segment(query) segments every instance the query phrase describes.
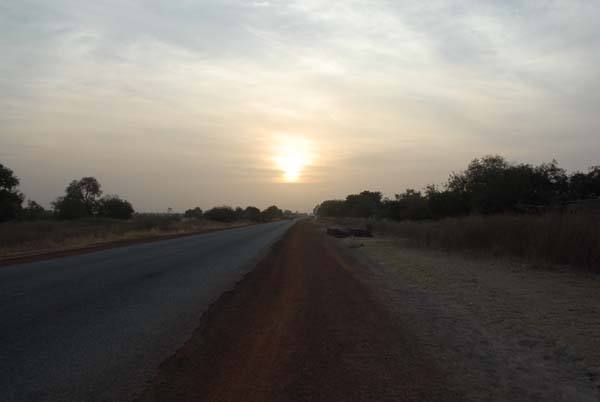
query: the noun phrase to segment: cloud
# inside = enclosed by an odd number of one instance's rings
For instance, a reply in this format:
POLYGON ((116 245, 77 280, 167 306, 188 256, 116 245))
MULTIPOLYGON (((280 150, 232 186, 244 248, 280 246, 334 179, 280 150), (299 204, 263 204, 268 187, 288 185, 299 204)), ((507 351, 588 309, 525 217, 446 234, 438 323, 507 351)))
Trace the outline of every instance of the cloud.
MULTIPOLYGON (((0 4, 0 144, 1 156, 22 176, 25 191, 46 202, 62 190, 65 172, 81 173, 92 159, 107 180, 124 184, 123 171, 110 166, 130 167, 138 174, 147 168, 156 174, 196 178, 206 191, 198 191, 197 198, 218 201, 206 195, 211 185, 233 197, 242 198, 213 180, 217 176, 230 186, 241 183, 246 196, 261 182, 261 193, 252 196, 264 201, 277 196, 290 200, 272 181, 268 140, 275 133, 297 133, 317 145, 320 160, 309 173, 317 184, 304 190, 294 209, 317 202, 325 185, 340 191, 353 187, 358 176, 362 185, 377 172, 394 171, 394 180, 384 173, 376 177, 385 192, 400 192, 403 186, 439 180, 442 170, 457 170, 472 156, 498 151, 523 160, 543 161, 555 157, 570 170, 597 163, 589 150, 600 147, 596 130, 600 85, 597 68, 600 62, 600 3, 579 1, 534 2, 530 1, 313 1, 121 1, 83 2, 71 0, 25 1, 0 4), (41 181, 56 183, 54 194, 35 192, 41 181), (73 161, 59 169, 44 157, 50 149, 53 158, 73 161), (433 159, 440 170, 429 171, 433 159)), ((132 195, 143 208, 158 208, 165 200, 150 201, 143 186, 132 195)), ((176 185, 173 204, 183 208, 192 202, 193 194, 176 185)))

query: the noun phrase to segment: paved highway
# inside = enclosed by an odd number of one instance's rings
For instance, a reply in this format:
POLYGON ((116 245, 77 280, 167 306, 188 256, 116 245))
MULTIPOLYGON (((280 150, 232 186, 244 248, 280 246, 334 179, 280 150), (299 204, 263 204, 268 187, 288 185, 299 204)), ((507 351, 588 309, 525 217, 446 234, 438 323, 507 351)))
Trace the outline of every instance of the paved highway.
POLYGON ((0 268, 0 399, 5 402, 22 401, 100 402, 109 401, 128 401, 153 377, 160 362, 174 353, 190 336, 200 317, 210 304, 243 277, 263 251, 293 224, 288 221, 279 222, 113 249, 77 256, 0 268))

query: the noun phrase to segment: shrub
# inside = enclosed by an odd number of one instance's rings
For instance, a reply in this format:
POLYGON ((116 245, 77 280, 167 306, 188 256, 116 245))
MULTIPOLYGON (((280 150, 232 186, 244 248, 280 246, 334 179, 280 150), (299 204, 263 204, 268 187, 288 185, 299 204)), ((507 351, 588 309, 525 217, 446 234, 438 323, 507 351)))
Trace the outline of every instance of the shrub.
POLYGON ((207 219, 216 221, 221 222, 231 222, 236 220, 236 213, 232 207, 228 206, 222 206, 220 207, 215 207, 209 210, 204 213, 204 217, 207 219))
POLYGON ((120 198, 117 196, 113 195, 111 196, 107 196, 101 199, 98 204, 98 216, 105 217, 115 219, 131 219, 134 212, 132 205, 127 201, 120 198))

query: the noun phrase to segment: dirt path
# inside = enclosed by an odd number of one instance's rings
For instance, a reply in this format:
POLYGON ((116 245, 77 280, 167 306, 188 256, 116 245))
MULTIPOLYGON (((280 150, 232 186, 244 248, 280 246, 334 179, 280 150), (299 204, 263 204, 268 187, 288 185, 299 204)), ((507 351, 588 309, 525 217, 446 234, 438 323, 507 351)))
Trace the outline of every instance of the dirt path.
POLYGON ((316 233, 316 228, 307 222, 299 222, 284 237, 264 260, 232 291, 220 298, 207 313, 190 341, 174 356, 161 365, 159 374, 140 398, 138 402, 155 401, 237 401, 241 402, 298 401, 458 401, 464 399, 449 387, 442 372, 435 367, 435 359, 425 353, 418 340, 410 335, 410 331, 393 318, 366 286, 353 275, 353 261, 340 254, 337 248, 316 233))

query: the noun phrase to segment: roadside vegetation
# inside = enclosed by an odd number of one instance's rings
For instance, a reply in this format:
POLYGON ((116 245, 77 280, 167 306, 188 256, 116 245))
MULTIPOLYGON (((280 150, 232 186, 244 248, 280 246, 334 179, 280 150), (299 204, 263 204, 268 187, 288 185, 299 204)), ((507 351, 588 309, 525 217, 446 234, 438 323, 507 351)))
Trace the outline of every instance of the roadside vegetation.
POLYGON ((462 251, 471 251, 513 256, 540 263, 570 265, 600 273, 600 166, 592 167, 587 173, 577 172, 568 175, 555 161, 537 166, 509 163, 501 156, 487 156, 472 161, 465 171, 451 174, 447 183, 441 188, 432 184, 421 191, 409 189, 393 198, 384 198, 380 192, 364 191, 359 194, 350 195, 343 200, 328 200, 315 207, 314 214, 323 219, 333 219, 354 225, 371 224, 376 232, 400 238, 412 245, 462 251))
POLYGON ((0 164, 0 259, 19 255, 82 247, 110 242, 115 242, 193 233, 200 233, 212 230, 294 218, 300 215, 289 210, 284 211, 274 205, 262 210, 254 206, 242 207, 219 206, 203 211, 199 206, 189 209, 183 213, 136 213, 131 203, 117 195, 104 195, 100 182, 95 177, 84 177, 79 180, 74 180, 67 185, 64 195, 57 197, 51 205, 51 209, 46 209, 34 200, 26 200, 25 196, 19 189, 19 180, 12 170, 0 164))

